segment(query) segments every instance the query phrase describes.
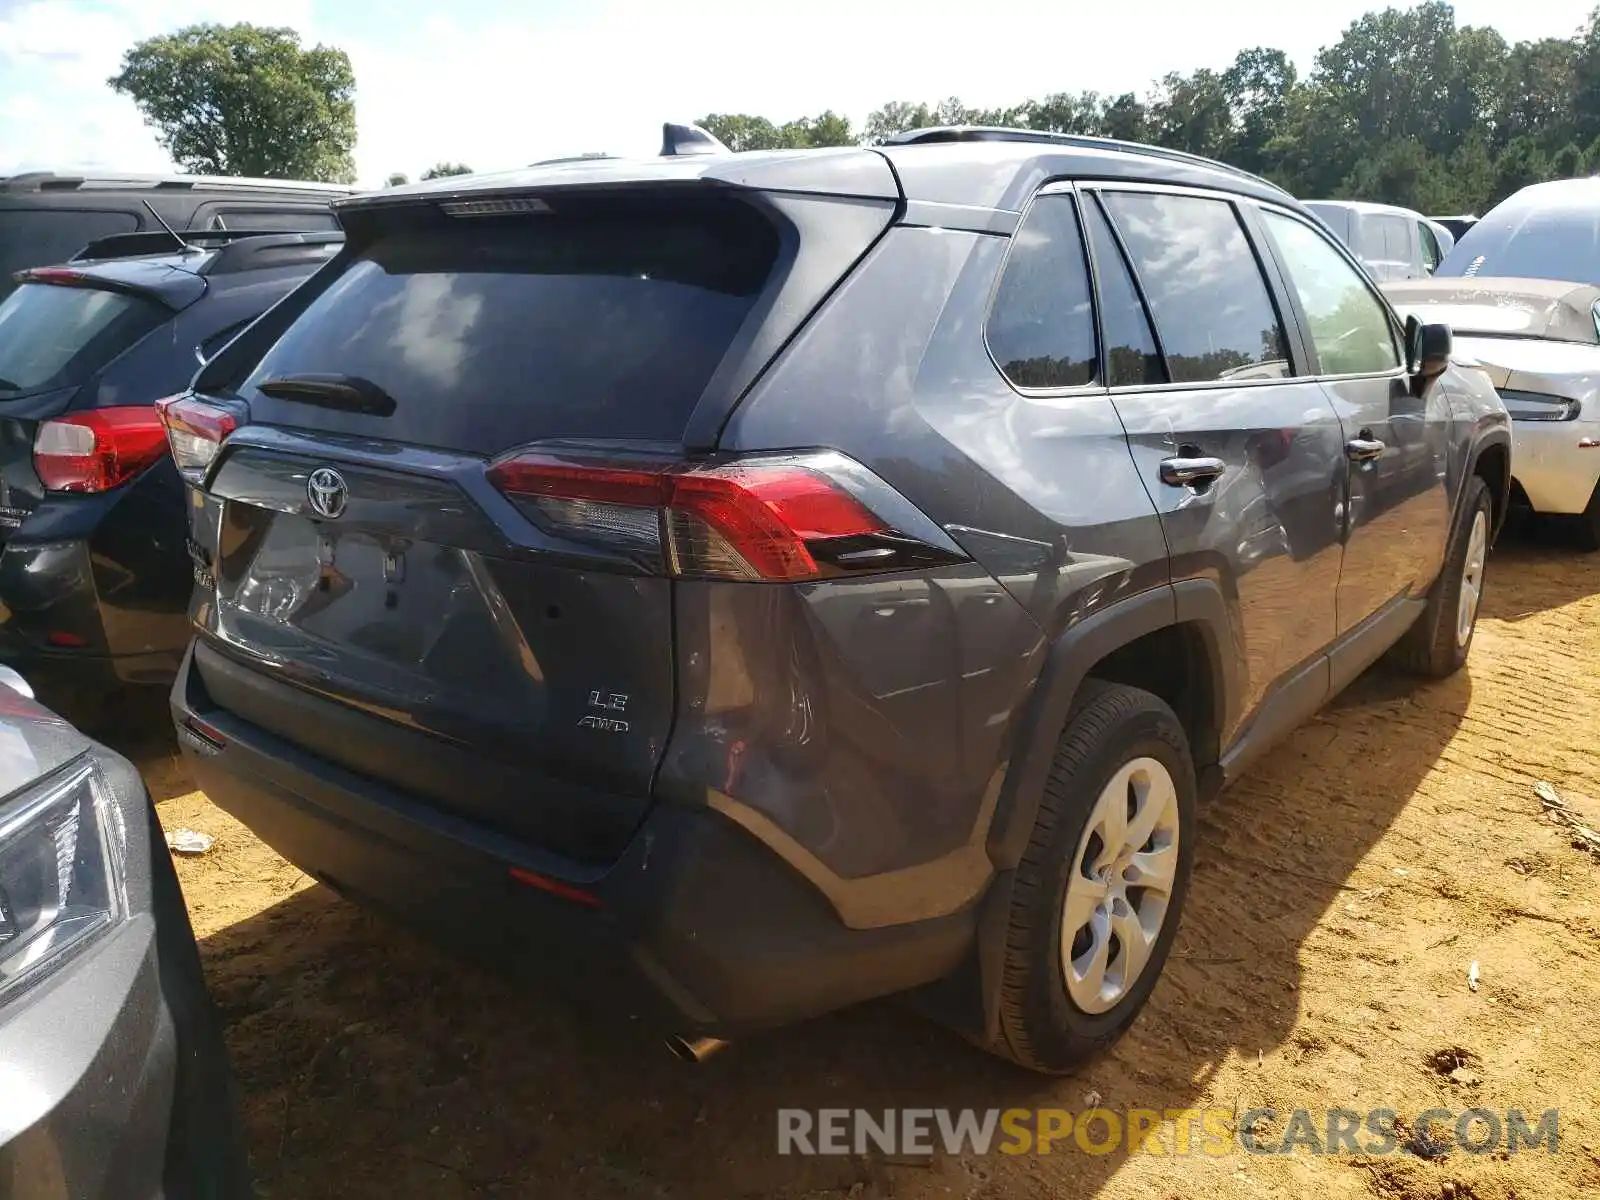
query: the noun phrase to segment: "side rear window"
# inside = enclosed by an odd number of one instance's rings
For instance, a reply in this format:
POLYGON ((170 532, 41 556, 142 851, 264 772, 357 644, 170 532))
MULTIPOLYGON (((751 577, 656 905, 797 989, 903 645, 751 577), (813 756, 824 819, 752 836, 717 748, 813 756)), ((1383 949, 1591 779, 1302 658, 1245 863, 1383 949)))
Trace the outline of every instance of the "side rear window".
POLYGON ((1014 386, 1025 388, 1054 388, 1086 385, 1095 381, 1096 351, 1092 304, 1087 262, 1073 198, 1068 195, 1039 196, 1016 233, 985 328, 989 349, 998 366, 1014 386))
POLYGON ((1266 283, 1232 204, 1220 199, 1160 193, 1107 192, 1104 199, 1123 239, 1148 302, 1173 382, 1201 382, 1234 378, 1281 378, 1289 375, 1283 330, 1266 283))
POLYGON ((62 209, 24 209, 0 208, 0 297, 4 297, 14 286, 13 275, 19 270, 65 262, 91 241, 101 237, 136 231, 140 225, 137 218, 129 212, 62 209))
POLYGON ((573 212, 509 217, 439 217, 425 212, 376 235, 270 347, 239 387, 255 404, 256 387, 269 379, 318 373, 357 377, 393 397, 393 415, 381 418, 280 401, 279 419, 445 447, 490 453, 541 438, 623 438, 678 440, 697 401, 761 296, 776 261, 779 240, 771 223, 749 204, 720 200, 602 203, 573 212))
POLYGON ((0 304, 0 402, 81 383, 171 315, 153 301, 122 293, 86 288, 29 283, 19 287, 0 304))
POLYGON ((1386 257, 1391 262, 1409 264, 1411 259, 1410 234, 1410 223, 1403 218, 1395 217, 1382 217, 1386 257))
POLYGON ((1370 213, 1363 213, 1354 218, 1357 222, 1358 234, 1353 248, 1359 258, 1368 263, 1383 261, 1387 256, 1387 246, 1384 228, 1384 218, 1370 213))
POLYGON ((1101 324, 1107 355, 1108 385, 1114 387, 1167 382, 1166 374, 1148 317, 1115 236, 1097 202, 1085 206, 1085 218, 1095 262, 1101 308, 1101 324))

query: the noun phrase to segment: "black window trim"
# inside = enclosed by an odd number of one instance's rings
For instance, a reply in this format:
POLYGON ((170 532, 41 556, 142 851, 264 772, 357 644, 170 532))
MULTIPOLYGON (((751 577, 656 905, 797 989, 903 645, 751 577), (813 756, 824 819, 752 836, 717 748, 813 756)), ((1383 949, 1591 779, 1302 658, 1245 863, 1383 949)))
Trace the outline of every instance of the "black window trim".
POLYGON ((1094 239, 1088 235, 1083 214, 1083 204, 1092 204, 1109 231, 1115 251, 1128 278, 1150 334, 1165 379, 1156 383, 1114 385, 1109 390, 1124 392, 1155 386, 1161 386, 1171 382, 1171 370, 1161 336, 1152 315, 1148 299, 1121 233, 1097 191, 1084 192, 1079 204, 1079 223, 1084 226, 1085 245, 1088 256, 1093 289, 1097 336, 1099 343, 1099 362, 1100 378, 1109 382, 1111 376, 1108 346, 1104 337, 1101 314, 1102 304, 1101 267, 1094 249, 1094 239))
MULTIPOLYGON (((1257 213, 1266 212, 1296 221, 1324 239, 1346 262, 1389 319, 1391 338, 1400 364, 1395 368, 1383 371, 1340 374, 1323 373, 1315 345, 1306 331, 1301 336, 1306 365, 1311 368, 1310 377, 1322 381, 1409 378, 1404 327, 1393 307, 1356 256, 1339 239, 1328 237, 1326 232, 1297 212, 1284 206, 1253 201, 1251 205, 1257 213)), ((1296 290, 1290 283, 1290 276, 1280 250, 1266 226, 1259 225, 1263 247, 1273 260, 1275 272, 1282 280, 1298 326, 1303 331, 1309 330, 1309 322, 1296 290)))
MULTIPOLYGON (((1285 308, 1294 298, 1286 294, 1286 281, 1280 276, 1276 256, 1269 254, 1254 220, 1253 199, 1234 193, 1200 187, 1110 180, 1079 181, 1078 190, 1092 192, 1098 204, 1105 193, 1149 193, 1168 194, 1226 202, 1231 207, 1253 257, 1281 329, 1291 374, 1281 378, 1190 381, 1125 385, 1108 389, 1111 395, 1152 391, 1184 391, 1282 386, 1311 380, 1314 376, 1303 369, 1314 362, 1308 355, 1298 308, 1285 308)), ((1143 282, 1124 245, 1115 221, 1110 219, 1109 206, 1101 206, 1123 251, 1139 295, 1144 305, 1170 381, 1171 372, 1158 324, 1150 313, 1143 282)))
POLYGON ((1101 323, 1100 307, 1087 231, 1083 218, 1081 198, 1073 181, 1061 181, 1040 187, 1029 200, 1017 219, 1015 230, 1007 239, 1006 251, 991 283, 984 307, 981 335, 984 351, 1000 378, 1017 394, 1027 397, 1055 397, 1105 395, 1110 390, 1106 386, 1105 353, 1101 323), (1086 275, 1089 286, 1092 330, 1095 343, 1095 379, 1085 384, 1042 388, 1019 385, 1011 380, 990 346, 989 329, 998 295, 1017 245, 1016 234, 1023 229, 1036 204, 1041 200, 1052 196, 1067 196, 1071 200, 1075 222, 1084 254, 1086 275))

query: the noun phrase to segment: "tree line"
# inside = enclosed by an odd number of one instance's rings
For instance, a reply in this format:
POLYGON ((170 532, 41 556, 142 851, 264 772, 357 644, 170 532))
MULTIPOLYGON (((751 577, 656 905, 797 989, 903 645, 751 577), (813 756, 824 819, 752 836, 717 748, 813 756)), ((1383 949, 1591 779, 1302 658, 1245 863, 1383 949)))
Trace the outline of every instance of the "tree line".
POLYGON ((1427 213, 1481 212, 1527 183, 1600 171, 1600 8, 1574 36, 1509 43, 1493 28, 1458 26, 1451 4, 1432 0, 1414 7, 1371 12, 1351 24, 1336 43, 1321 50, 1304 78, 1284 51, 1267 47, 1243 48, 1227 69, 1166 74, 1142 94, 1061 91, 1000 108, 974 108, 954 97, 936 102, 892 102, 873 111, 859 130, 834 110, 781 123, 746 113, 709 113, 700 123, 735 150, 870 144, 906 130, 956 124, 1001 125, 1146 142, 1216 158, 1265 176, 1301 197, 1357 198, 1403 205, 1427 213))
MULTIPOLYGON (((1265 176, 1303 197, 1350 197, 1401 204, 1431 213, 1479 212, 1528 182, 1600 171, 1600 8, 1571 37, 1509 43, 1493 28, 1458 25, 1450 4, 1431 0, 1413 8, 1368 12, 1318 55, 1304 77, 1284 51, 1262 46, 1242 49, 1228 68, 1167 74, 1143 90, 1110 94, 1066 90, 996 108, 975 108, 956 100, 887 103, 871 113, 860 128, 835 110, 780 122, 749 113, 710 113, 700 122, 734 150, 871 144, 906 130, 946 124, 1004 125, 1147 142, 1214 157, 1265 176)), ((354 181, 355 77, 346 53, 327 46, 302 47, 294 30, 241 25, 196 25, 134 45, 109 85, 134 101, 176 162, 189 172, 354 181)), ((467 166, 446 161, 421 177, 466 172, 467 166)))

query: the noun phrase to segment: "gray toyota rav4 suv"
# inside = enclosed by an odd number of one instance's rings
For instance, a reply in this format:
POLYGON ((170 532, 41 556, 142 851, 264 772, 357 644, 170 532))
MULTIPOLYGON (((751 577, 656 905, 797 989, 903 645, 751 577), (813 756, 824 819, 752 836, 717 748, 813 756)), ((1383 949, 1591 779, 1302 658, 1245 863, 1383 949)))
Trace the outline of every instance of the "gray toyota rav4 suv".
POLYGON ((1488 548, 1506 507, 1510 445, 1506 414, 1483 374, 1451 365, 1449 328, 1401 323, 1365 274, 1301 205, 1263 180, 1187 155, 1085 138, 966 129, 921 131, 876 148, 727 155, 694 143, 653 161, 598 160, 393 189, 337 204, 348 242, 334 260, 210 361, 163 413, 177 465, 192 487, 195 637, 172 696, 181 739, 204 791, 317 879, 506 967, 559 978, 657 1021, 693 1054, 719 1039, 901 991, 996 1052, 1041 1071, 1064 1070, 1123 1031, 1151 991, 1178 925, 1198 836, 1195 806, 1384 653, 1424 676, 1456 672, 1470 649, 1488 548))

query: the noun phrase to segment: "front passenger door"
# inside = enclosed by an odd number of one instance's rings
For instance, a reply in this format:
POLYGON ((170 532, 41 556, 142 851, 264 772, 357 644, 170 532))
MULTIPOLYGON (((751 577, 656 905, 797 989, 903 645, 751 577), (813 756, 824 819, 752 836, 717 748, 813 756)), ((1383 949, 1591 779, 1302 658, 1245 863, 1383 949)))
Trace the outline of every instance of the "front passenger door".
POLYGON ((1298 316, 1317 361, 1314 368, 1344 428, 1348 485, 1343 520, 1345 548, 1337 595, 1338 628, 1341 636, 1401 598, 1425 594, 1442 565, 1451 516, 1447 480, 1449 405, 1442 388, 1426 385, 1418 396, 1404 367, 1397 330, 1389 310, 1351 262, 1320 230, 1296 216, 1263 207, 1259 213, 1301 310, 1298 316))

